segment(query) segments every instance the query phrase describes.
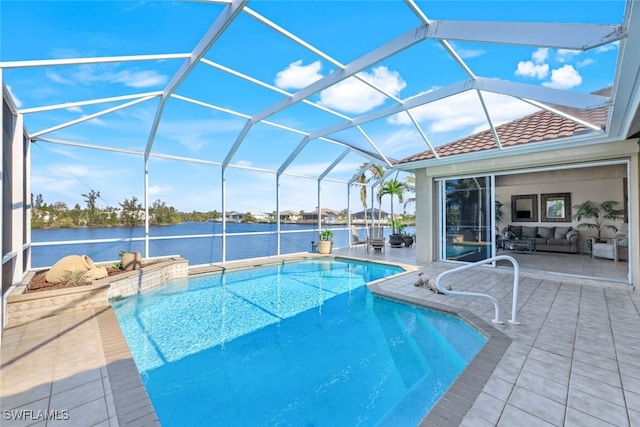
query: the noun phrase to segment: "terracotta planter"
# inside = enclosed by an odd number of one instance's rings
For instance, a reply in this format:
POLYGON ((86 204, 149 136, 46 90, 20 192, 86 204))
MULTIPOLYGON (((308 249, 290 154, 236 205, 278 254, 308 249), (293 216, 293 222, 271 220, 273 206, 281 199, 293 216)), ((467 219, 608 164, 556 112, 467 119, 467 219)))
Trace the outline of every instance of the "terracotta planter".
POLYGON ((123 252, 121 259, 121 265, 123 270, 135 270, 140 269, 142 265, 141 260, 141 252, 123 252))
POLYGON ((332 241, 330 240, 320 240, 318 244, 318 252, 321 254, 330 254, 332 249, 332 241))

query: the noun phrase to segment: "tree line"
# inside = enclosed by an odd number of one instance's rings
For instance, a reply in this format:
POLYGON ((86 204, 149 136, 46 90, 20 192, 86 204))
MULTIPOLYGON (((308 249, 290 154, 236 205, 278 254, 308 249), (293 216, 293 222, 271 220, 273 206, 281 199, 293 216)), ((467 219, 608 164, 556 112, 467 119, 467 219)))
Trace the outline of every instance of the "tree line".
MULTIPOLYGON (((81 194, 84 202, 84 206, 77 202, 71 210, 65 202, 57 202, 49 204, 44 201, 42 194, 35 195, 31 193, 31 204, 32 208, 31 225, 32 229, 45 228, 98 227, 109 226, 117 226, 134 227, 144 224, 145 218, 144 208, 141 202, 134 196, 123 200, 117 208, 110 206, 101 209, 97 203, 100 198, 100 191, 91 190, 85 194, 81 194)), ((160 200, 156 200, 149 208, 149 224, 154 225, 164 225, 175 224, 186 221, 197 221, 202 222, 220 219, 221 215, 218 211, 200 212, 194 211, 190 213, 182 212, 160 200)))

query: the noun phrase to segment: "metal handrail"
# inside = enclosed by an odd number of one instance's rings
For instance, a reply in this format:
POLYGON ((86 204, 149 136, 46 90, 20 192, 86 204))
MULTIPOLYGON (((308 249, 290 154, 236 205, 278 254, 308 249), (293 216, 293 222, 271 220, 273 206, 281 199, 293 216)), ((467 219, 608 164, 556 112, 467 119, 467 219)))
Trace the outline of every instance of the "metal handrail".
POLYGON ((459 296, 476 297, 488 299, 493 303, 495 310, 495 317, 491 322, 503 325, 504 322, 500 320, 500 309, 497 300, 492 296, 485 294, 469 292, 454 291, 445 289, 441 287, 441 279, 452 274, 485 264, 492 263, 493 261, 504 260, 510 261, 514 267, 513 297, 512 306, 512 318, 507 322, 516 325, 521 324, 516 319, 519 278, 519 265, 515 258, 507 255, 499 255, 497 256, 459 267, 440 273, 436 279, 436 286, 439 291, 446 295, 459 296))

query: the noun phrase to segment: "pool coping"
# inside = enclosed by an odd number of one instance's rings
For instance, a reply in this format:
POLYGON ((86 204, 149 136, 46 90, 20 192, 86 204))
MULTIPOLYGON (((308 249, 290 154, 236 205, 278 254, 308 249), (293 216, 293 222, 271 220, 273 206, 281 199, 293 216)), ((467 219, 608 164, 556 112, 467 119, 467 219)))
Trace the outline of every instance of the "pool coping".
POLYGON ((481 334, 488 340, 461 373, 420 422, 418 426, 459 426, 484 388, 495 369, 512 342, 510 337, 468 310, 460 309, 438 303, 431 302, 418 298, 399 294, 382 289, 376 282, 368 285, 371 292, 377 296, 418 306, 459 317, 481 334))

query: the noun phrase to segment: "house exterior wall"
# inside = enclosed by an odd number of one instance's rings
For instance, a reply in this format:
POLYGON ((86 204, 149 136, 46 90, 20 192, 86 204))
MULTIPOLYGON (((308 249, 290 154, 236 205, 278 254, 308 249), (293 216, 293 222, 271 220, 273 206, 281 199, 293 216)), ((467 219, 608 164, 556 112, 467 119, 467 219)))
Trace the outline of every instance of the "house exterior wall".
MULTIPOLYGON (((622 141, 588 145, 577 147, 548 148, 544 151, 518 150, 503 151, 471 156, 460 156, 417 164, 414 170, 416 174, 416 249, 417 261, 427 263, 437 260, 438 219, 437 208, 439 201, 435 185, 437 179, 458 176, 501 174, 537 168, 565 168, 573 165, 577 166, 591 163, 625 161, 629 162, 628 180, 629 196, 629 228, 631 236, 629 244, 629 260, 632 279, 634 287, 640 284, 640 240, 640 165, 638 157, 638 138, 622 141)), ((588 170, 579 172, 568 169, 551 173, 545 171, 547 181, 525 184, 517 190, 519 194, 542 194, 549 188, 549 193, 566 192, 572 193, 572 206, 585 200, 603 201, 612 199, 622 201, 622 177, 615 167, 609 170, 597 170, 598 174, 590 175, 588 170), (558 176, 573 177, 573 181, 561 182, 558 176), (593 179, 584 179, 589 176, 593 179)), ((504 203, 505 222, 511 218, 510 199, 502 200, 518 178, 503 175, 502 186, 497 188, 498 200, 504 203)), ((501 184, 497 176, 497 185, 501 184)))

